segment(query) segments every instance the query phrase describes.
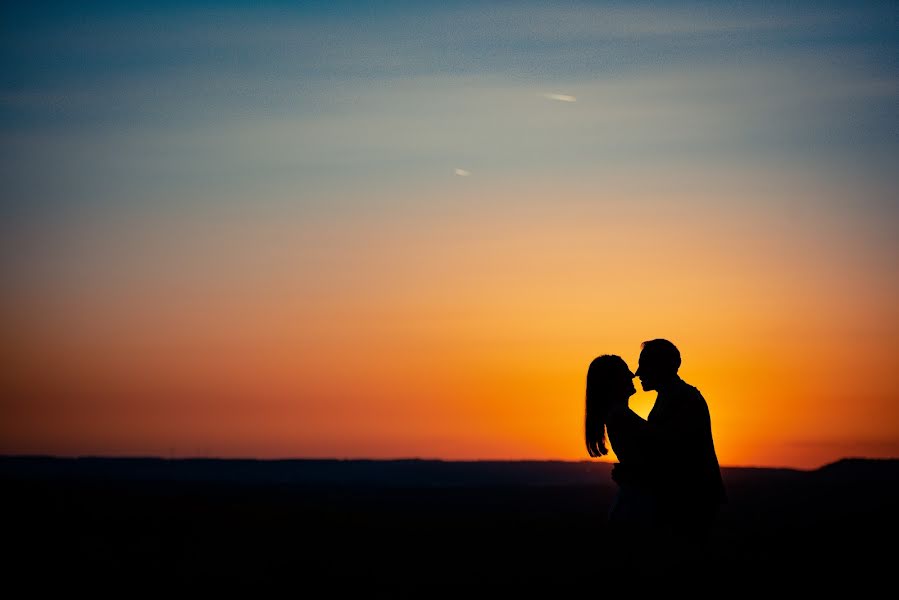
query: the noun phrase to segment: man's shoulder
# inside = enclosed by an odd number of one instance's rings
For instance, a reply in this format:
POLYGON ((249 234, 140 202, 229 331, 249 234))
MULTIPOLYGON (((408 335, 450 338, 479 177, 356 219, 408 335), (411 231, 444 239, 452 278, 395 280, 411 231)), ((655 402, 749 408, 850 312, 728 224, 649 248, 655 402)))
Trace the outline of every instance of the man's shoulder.
POLYGON ((704 401, 704 397, 698 388, 688 383, 681 379, 679 379, 674 389, 677 395, 682 398, 691 400, 704 401))

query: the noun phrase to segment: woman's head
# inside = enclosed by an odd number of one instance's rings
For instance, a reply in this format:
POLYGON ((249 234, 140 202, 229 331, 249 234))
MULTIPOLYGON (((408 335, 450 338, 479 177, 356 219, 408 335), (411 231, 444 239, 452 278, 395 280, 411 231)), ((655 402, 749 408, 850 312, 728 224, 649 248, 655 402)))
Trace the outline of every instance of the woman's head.
POLYGON ((613 400, 624 400, 634 394, 636 390, 633 384, 634 375, 629 368, 627 364, 619 355, 600 355, 592 361, 588 369, 587 378, 587 392, 588 396, 592 394, 598 397, 608 397, 613 400))
POLYGON ((626 404, 628 398, 636 392, 633 382, 634 375, 624 360, 616 355, 601 355, 594 359, 589 366, 587 374, 586 392, 585 436, 589 456, 595 457, 608 454, 605 435, 605 418, 611 408, 617 405, 626 404))

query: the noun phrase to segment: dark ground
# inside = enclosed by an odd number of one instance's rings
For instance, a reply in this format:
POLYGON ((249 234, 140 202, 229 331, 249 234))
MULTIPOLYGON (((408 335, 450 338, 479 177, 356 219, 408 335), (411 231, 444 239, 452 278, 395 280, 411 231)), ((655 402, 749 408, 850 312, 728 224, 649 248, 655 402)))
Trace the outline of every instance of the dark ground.
MULTIPOLYGON (((656 584, 648 578, 624 573, 614 566, 603 519, 614 491, 607 463, 444 463, 432 461, 236 461, 129 459, 60 459, 0 457, 0 480, 3 486, 4 580, 9 587, 18 579, 34 592, 46 587, 88 590, 114 585, 129 589, 263 586, 295 592, 317 591, 315 596, 362 589, 376 595, 497 592, 512 593, 551 589, 601 595, 614 586, 635 590, 656 584)), ((687 582, 692 591, 871 591, 894 586, 899 528, 899 460, 844 460, 815 471, 768 469, 724 469, 730 500, 722 512, 711 548, 687 582)))

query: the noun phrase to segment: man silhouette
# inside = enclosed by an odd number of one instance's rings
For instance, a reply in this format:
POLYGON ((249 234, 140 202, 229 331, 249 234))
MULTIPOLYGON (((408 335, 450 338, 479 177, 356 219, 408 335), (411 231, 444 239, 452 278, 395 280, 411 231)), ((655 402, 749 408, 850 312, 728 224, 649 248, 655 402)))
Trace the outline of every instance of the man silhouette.
POLYGON ((635 376, 639 378, 644 391, 658 391, 656 401, 646 420, 625 407, 610 416, 610 424, 640 448, 643 467, 638 473, 616 467, 611 475, 619 484, 632 483, 629 478, 640 476, 640 484, 652 490, 656 502, 655 525, 664 538, 676 545, 674 551, 683 553, 682 558, 702 548, 711 532, 721 505, 727 499, 713 440, 708 405, 699 390, 681 379, 677 373, 681 364, 680 351, 667 339, 653 339, 643 343, 635 376))

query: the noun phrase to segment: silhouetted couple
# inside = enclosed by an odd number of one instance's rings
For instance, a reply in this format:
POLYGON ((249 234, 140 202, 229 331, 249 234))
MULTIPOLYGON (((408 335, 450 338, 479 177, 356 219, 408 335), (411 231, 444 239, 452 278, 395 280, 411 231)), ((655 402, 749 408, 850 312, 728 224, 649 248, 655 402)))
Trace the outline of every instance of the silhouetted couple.
POLYGON ((619 559, 654 574, 671 569, 687 572, 690 561, 701 559, 722 503, 726 502, 726 494, 713 441, 708 405, 699 390, 685 382, 678 375, 681 359, 679 350, 667 339, 656 339, 643 342, 636 374, 632 373, 625 361, 617 355, 602 355, 592 361, 587 372, 586 395, 585 437, 589 456, 596 457, 606 455, 610 444, 618 460, 611 476, 619 487, 608 516, 608 528, 619 559), (633 377, 639 377, 644 391, 657 391, 657 398, 646 420, 640 417, 627 404, 635 391, 633 377))

